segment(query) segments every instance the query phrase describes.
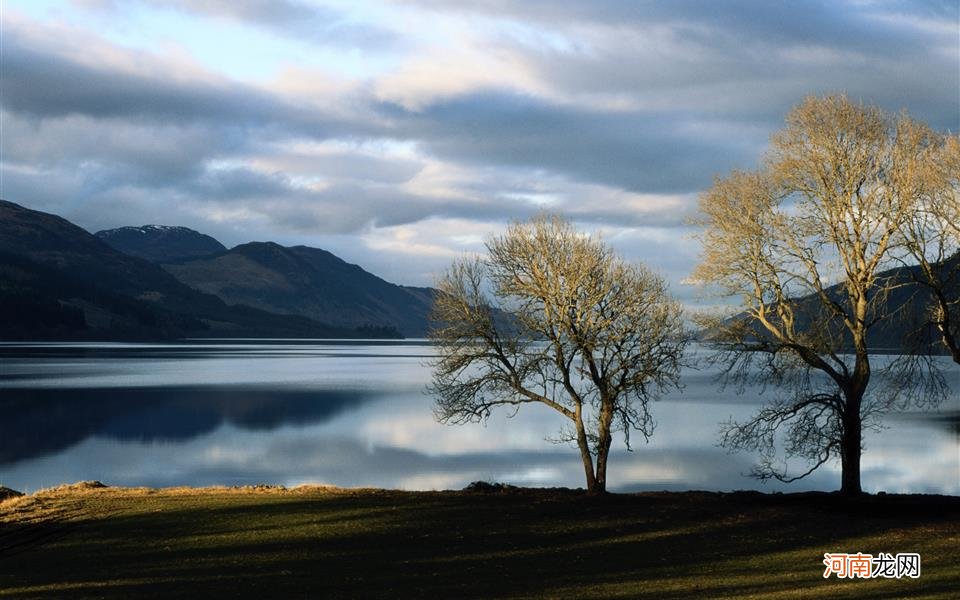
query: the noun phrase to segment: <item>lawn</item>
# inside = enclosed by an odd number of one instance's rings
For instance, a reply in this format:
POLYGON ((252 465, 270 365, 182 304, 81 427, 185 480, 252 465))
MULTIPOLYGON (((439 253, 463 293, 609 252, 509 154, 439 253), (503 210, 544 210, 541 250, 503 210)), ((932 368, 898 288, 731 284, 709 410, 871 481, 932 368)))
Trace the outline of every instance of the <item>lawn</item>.
POLYGON ((576 491, 517 489, 487 493, 356 490, 316 487, 297 488, 130 489, 72 486, 0 502, 0 597, 25 598, 271 597, 612 598, 754 597, 759 598, 955 598, 960 587, 960 497, 875 495, 850 502, 831 494, 653 493, 590 497, 576 491), (823 552, 920 552, 923 572, 919 579, 823 579, 823 552))

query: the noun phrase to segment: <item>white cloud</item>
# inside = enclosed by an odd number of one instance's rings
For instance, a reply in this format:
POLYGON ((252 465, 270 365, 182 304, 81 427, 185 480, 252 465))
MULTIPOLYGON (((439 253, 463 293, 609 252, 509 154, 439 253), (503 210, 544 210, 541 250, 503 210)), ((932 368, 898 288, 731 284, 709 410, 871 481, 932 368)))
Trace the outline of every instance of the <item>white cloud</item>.
POLYGON ((223 3, 178 0, 175 10, 144 2, 51 2, 49 10, 14 0, 4 6, 3 197, 64 215, 92 229, 146 222, 189 225, 237 243, 253 239, 322 245, 399 282, 425 284, 457 252, 479 250, 484 235, 544 209, 566 213, 587 229, 603 229, 625 254, 663 268, 678 285, 696 259, 695 245, 681 231, 698 193, 717 174, 754 164, 786 110, 806 94, 840 90, 895 110, 904 107, 939 128, 960 129, 956 110, 960 57, 956 7, 937 9, 908 2, 882 3, 813 2, 806 6, 730 2, 706 11, 697 2, 636 4, 479 0, 471 2, 331 1, 322 6, 300 1, 223 3), (225 49, 196 34, 222 32, 231 23, 225 49), (150 28, 143 44, 126 34, 146 23, 150 28))

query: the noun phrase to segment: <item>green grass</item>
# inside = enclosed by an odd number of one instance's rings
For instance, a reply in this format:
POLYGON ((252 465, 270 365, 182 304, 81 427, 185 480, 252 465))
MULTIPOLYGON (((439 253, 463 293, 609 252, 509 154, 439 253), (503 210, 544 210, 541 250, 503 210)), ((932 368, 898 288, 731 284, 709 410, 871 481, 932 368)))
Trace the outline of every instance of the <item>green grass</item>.
POLYGON ((251 490, 128 490, 107 488, 55 490, 0 503, 0 597, 92 597, 115 598, 176 597, 235 597, 630 598, 743 597, 772 598, 954 598, 960 586, 960 498, 909 496, 870 497, 851 503, 829 494, 764 495, 758 494, 664 493, 589 497, 573 491, 525 490, 486 494, 454 492, 423 493, 315 488, 251 490), (923 573, 918 580, 823 580, 823 552, 921 552, 923 573))

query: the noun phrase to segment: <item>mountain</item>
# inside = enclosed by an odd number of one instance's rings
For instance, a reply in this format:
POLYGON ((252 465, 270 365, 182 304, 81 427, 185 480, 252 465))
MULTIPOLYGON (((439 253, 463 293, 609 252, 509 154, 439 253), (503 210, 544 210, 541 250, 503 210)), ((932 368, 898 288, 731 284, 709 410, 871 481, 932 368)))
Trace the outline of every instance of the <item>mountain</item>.
POLYGON ((124 227, 99 231, 95 236, 122 253, 158 263, 167 262, 210 255, 226 251, 226 247, 214 238, 185 227, 156 225, 145 225, 138 227, 124 227))
MULTIPOLYGON (((919 265, 894 268, 879 274, 878 279, 884 280, 891 289, 881 305, 882 311, 894 314, 892 318, 882 321, 872 328, 868 335, 870 343, 875 347, 896 350, 908 345, 918 348, 931 344, 935 353, 944 351, 939 333, 930 323, 929 309, 934 303, 934 296, 929 288, 916 282, 924 280, 919 265)), ((941 273, 946 274, 946 292, 948 298, 960 298, 960 252, 940 263, 941 273)), ((840 290, 838 285, 830 289, 830 294, 839 297, 840 290)), ((953 317, 955 323, 960 313, 956 313, 953 317)))
MULTIPOLYGON (((885 296, 878 300, 869 318, 873 319, 877 315, 889 315, 872 326, 868 333, 868 341, 871 348, 879 352, 898 352, 909 346, 912 350, 927 348, 936 353, 945 352, 938 332, 929 322, 928 312, 933 303, 933 297, 929 288, 919 283, 922 279, 920 268, 915 265, 892 268, 877 274, 877 279, 890 289, 885 296)), ((810 294, 799 299, 794 307, 797 330, 805 330, 813 322, 826 320, 825 309, 817 296, 810 294)), ((960 298, 960 252, 940 264, 941 273, 954 274, 947 282, 947 298, 960 298)), ((840 283, 824 289, 830 299, 842 305, 848 301, 840 283)), ((845 339, 842 345, 849 350, 853 347, 849 332, 837 323, 836 335, 845 339)), ((698 333, 698 339, 708 341, 716 335, 716 330, 705 329, 698 333)), ((742 313, 729 317, 730 324, 747 317, 742 313)), ((761 331, 758 325, 754 332, 761 331)))
POLYGON ((434 289, 407 287, 390 283, 324 250, 304 246, 286 247, 270 242, 251 242, 216 255, 164 264, 164 268, 182 282, 194 288, 217 296, 230 304, 244 304, 277 313, 298 315, 327 322, 334 322, 353 327, 367 325, 395 327, 405 336, 421 336, 426 333, 434 289))
POLYGON ((334 326, 296 315, 279 315, 243 305, 230 306, 218 297, 193 289, 178 280, 156 264, 119 252, 81 228, 58 216, 32 210, 0 199, 0 339, 165 339, 194 336, 213 337, 398 337, 396 330, 367 328, 360 332, 352 327, 334 326))

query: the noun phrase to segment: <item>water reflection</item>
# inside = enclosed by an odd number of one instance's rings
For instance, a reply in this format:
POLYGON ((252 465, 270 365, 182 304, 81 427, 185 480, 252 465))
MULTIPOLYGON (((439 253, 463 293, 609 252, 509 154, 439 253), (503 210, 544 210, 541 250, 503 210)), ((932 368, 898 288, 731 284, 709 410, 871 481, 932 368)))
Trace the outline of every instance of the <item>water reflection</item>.
MULTIPOLYGON (((422 342, 283 341, 224 343, 206 340, 183 344, 0 344, 0 484, 26 490, 81 479, 99 479, 115 485, 202 485, 270 482, 291 485, 308 482, 421 489, 458 488, 475 479, 504 481, 520 485, 582 486, 579 458, 574 449, 545 442, 564 422, 546 407, 528 406, 513 419, 498 413, 485 425, 446 427, 433 421, 430 399, 421 393, 429 374, 423 364, 431 348, 422 342)), ((652 441, 630 453, 619 447, 612 458, 610 478, 614 489, 835 489, 840 479, 836 470, 825 469, 797 485, 762 485, 741 475, 750 470, 750 455, 729 455, 715 446, 718 421, 745 416, 754 410, 759 397, 718 391, 708 372, 690 372, 685 375, 686 389, 653 405, 658 426, 652 441)), ((954 397, 939 413, 901 415, 888 420, 889 429, 867 436, 862 476, 867 490, 960 493, 960 450, 958 398, 954 397)))
POLYGON ((348 408, 356 408, 373 399, 374 395, 361 391, 342 391, 232 386, 209 386, 201 387, 172 386, 168 387, 136 387, 46 388, 6 389, 0 399, 0 441, 0 465, 11 463, 65 449, 89 437, 96 436, 123 441, 170 441, 190 439, 210 432, 227 423, 243 428, 269 430, 286 424, 303 425, 327 419, 348 408))

